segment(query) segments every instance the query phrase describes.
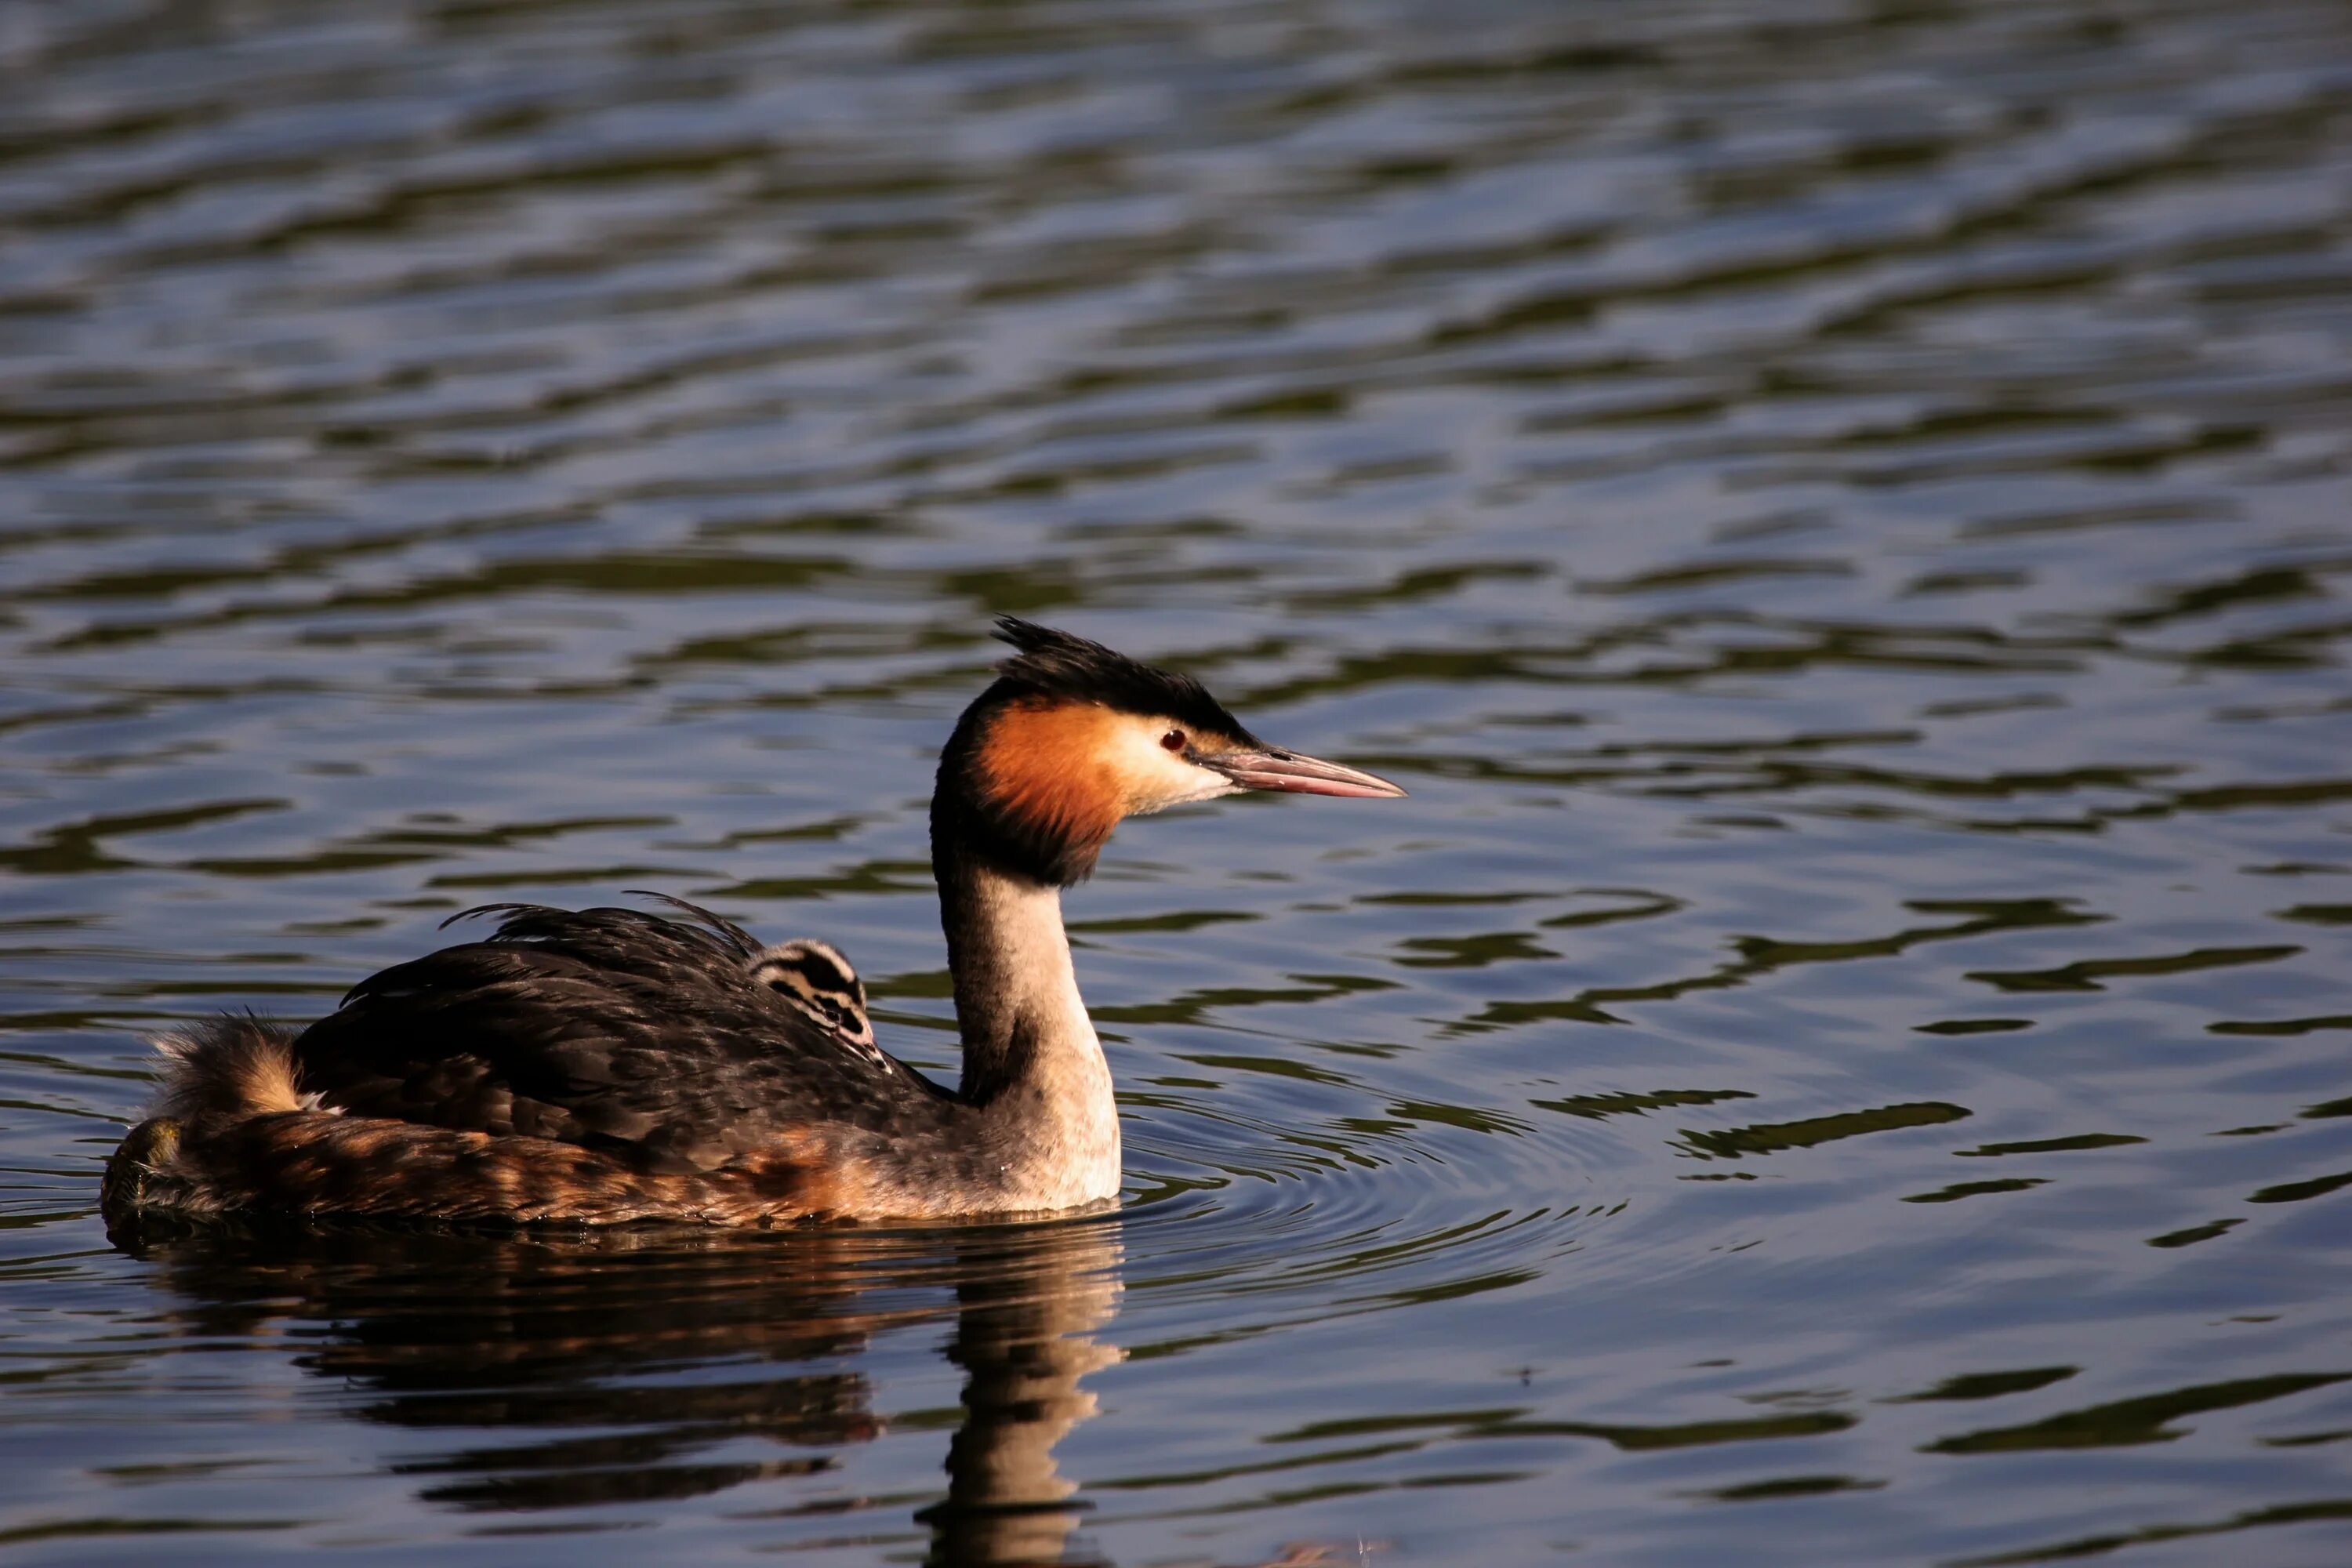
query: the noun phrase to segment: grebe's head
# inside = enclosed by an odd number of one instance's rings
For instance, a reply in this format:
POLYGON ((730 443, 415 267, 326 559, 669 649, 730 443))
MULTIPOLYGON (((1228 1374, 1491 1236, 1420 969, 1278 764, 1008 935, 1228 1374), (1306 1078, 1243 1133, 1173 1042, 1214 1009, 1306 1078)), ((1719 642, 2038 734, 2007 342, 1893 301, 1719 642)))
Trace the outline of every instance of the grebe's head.
POLYGON ((1093 641, 1005 616, 993 634, 1018 651, 1000 667, 998 679, 965 711, 942 756, 932 816, 935 846, 942 837, 1006 871, 1054 886, 1068 886, 1087 877, 1120 819, 1251 789, 1355 797, 1399 797, 1407 792, 1373 775, 1269 745, 1253 735, 1195 679, 1140 663, 1093 641))

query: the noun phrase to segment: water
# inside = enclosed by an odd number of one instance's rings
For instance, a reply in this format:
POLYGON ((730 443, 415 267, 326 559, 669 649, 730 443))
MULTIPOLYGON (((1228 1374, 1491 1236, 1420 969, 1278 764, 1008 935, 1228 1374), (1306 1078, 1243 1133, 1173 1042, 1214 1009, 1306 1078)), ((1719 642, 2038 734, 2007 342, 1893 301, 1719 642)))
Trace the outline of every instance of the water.
POLYGON ((467 1560, 1218 1563, 2339 1563, 2352 1556, 2352 16, 2319 0, 2209 5, 613 4, 23 2, 0 12, 0 1539, 22 1563, 467 1560), (1193 668, 1263 734, 1401 778, 1409 802, 1239 802, 1129 826, 1070 909, 1129 1128, 1124 1215, 1028 1229, 533 1239, 261 1227, 109 1245, 94 1210, 99 1163, 145 1094, 147 1032, 224 1006, 305 1018, 473 902, 687 894, 775 936, 823 933, 860 964, 895 1049, 952 1071, 947 987, 924 856, 929 757, 990 661, 986 617, 1013 610, 1193 668))

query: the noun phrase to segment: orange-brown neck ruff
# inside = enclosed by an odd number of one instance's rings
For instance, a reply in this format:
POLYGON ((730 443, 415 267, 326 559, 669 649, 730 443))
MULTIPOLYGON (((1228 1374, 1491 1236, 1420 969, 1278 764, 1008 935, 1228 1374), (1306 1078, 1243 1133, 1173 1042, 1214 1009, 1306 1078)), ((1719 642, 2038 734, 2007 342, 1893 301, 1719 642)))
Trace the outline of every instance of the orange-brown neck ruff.
POLYGON ((1118 715, 1098 704, 1066 701, 1015 701, 995 714, 979 750, 977 773, 989 806, 1018 838, 1055 850, 1057 858, 1088 868, 1127 809, 1126 792, 1116 764, 1115 735, 1118 715))

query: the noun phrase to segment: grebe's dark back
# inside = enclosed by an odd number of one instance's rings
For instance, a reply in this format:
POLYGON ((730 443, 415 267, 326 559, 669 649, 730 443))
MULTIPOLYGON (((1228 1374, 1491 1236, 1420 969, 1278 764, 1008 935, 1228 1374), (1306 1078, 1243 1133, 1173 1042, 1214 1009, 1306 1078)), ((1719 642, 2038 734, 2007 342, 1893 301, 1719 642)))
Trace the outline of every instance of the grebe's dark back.
POLYGON ((856 971, 827 943, 804 940, 764 947, 730 921, 672 900, 671 913, 497 905, 490 935, 382 972, 355 986, 335 1012, 298 1034, 249 1017, 219 1017, 161 1042, 171 1059, 156 1114, 129 1132, 107 1168, 106 1212, 249 1210, 523 1222, 672 1218, 740 1225, 812 1218, 930 1217, 1063 1210, 1109 1201, 1119 1184, 1120 1138, 1108 1067, 1077 989, 1060 911, 1060 890, 1085 879, 1121 818, 1252 788, 1355 797, 1404 794, 1378 777, 1265 745, 1191 679, 1153 668, 1085 639, 1006 616, 996 633, 1018 650, 963 715, 943 752, 931 808, 932 850, 964 1054, 960 1087, 939 1086, 876 1046, 856 971))

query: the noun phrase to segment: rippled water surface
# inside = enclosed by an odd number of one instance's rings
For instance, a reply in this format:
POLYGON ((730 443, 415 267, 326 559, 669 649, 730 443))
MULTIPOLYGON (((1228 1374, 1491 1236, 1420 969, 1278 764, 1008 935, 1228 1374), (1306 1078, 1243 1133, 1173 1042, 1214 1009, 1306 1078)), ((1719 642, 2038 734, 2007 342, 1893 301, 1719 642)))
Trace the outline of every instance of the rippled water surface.
POLYGON ((2344 1563, 2352 1537, 2352 13, 2335 4, 852 4, 21 0, 0 15, 0 1532, 16 1562, 451 1560, 1412 1563, 2344 1563), (951 1074, 955 1051, 922 816, 932 752, 991 662, 987 617, 1013 611, 1197 671, 1265 734, 1398 776, 1408 802, 1244 801, 1129 826, 1068 910, 1127 1116, 1129 1200, 1118 1218, 962 1231, 522 1237, 268 1228, 109 1241, 94 1211, 99 1164, 147 1092, 146 1033, 226 1006, 304 1019, 470 903, 672 892, 852 954, 900 1052, 951 1074))

